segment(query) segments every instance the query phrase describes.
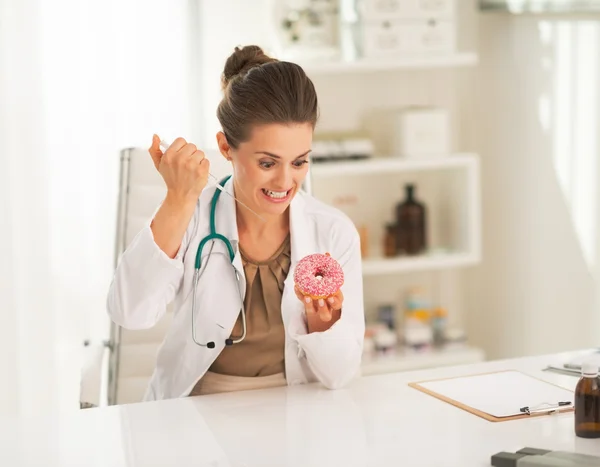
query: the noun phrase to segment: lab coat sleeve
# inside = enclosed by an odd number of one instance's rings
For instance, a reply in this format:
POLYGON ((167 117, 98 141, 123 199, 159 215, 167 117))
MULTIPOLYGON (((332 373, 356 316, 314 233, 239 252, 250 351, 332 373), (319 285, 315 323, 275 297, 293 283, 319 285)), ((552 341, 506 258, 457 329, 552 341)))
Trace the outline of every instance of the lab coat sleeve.
POLYGON ((116 269, 109 290, 107 301, 107 311, 113 322, 127 329, 135 330, 152 328, 165 314, 167 305, 173 300, 182 282, 184 270, 183 257, 187 248, 197 220, 197 207, 185 233, 180 247, 175 257, 171 258, 159 248, 154 239, 149 221, 137 235, 122 255, 116 269))
POLYGON ((359 235, 351 223, 347 228, 352 231, 351 235, 348 231, 340 235, 338 252, 333 251, 331 255, 338 260, 344 272, 345 280, 341 289, 344 297, 340 319, 327 331, 299 334, 295 336, 301 352, 305 355, 309 368, 324 386, 331 389, 339 388, 344 386, 359 373, 363 347, 365 327, 361 256, 359 235))

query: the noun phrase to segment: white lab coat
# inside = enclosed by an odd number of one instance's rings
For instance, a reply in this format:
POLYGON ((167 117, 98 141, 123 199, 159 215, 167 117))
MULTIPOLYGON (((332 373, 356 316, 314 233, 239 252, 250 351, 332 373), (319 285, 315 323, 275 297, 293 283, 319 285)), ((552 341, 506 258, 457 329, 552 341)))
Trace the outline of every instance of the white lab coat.
MULTIPOLYGON (((110 317, 117 324, 128 329, 147 329, 155 325, 166 311, 167 305, 172 302, 174 311, 173 321, 158 352, 156 365, 144 400, 157 400, 187 396, 222 351, 238 317, 240 302, 237 282, 225 247, 221 241, 214 242, 213 252, 207 260, 211 242, 207 243, 202 253, 202 275, 196 291, 196 339, 200 342, 215 341, 214 349, 198 346, 192 339, 191 312, 192 280, 198 244, 209 232, 210 202, 215 190, 213 186, 202 192, 178 253, 174 259, 169 258, 154 242, 149 221, 134 239, 121 257, 108 294, 107 306, 110 317)), ((319 381, 328 388, 338 388, 346 384, 359 373, 365 327, 360 244, 356 228, 344 214, 300 191, 292 201, 290 208, 291 266, 284 287, 281 308, 285 332, 285 373, 288 386, 319 381), (346 278, 342 288, 344 299, 341 317, 328 331, 308 334, 303 303, 294 294, 293 270, 300 259, 315 252, 329 252, 342 266, 346 278)), ((246 281, 239 251, 235 201, 223 193, 218 200, 216 212, 216 231, 231 240, 235 254, 233 265, 239 272, 242 298, 245 294, 246 281)), ((232 178, 225 185, 226 192, 233 193, 232 178)))

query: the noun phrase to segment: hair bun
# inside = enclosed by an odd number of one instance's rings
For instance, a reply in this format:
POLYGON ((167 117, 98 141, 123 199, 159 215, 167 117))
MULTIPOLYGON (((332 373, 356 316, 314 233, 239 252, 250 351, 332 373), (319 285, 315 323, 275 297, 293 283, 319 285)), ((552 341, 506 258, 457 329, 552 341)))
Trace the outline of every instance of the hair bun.
POLYGON ((247 72, 252 68, 268 63, 278 61, 265 54, 261 47, 253 45, 241 47, 243 48, 236 47, 234 52, 229 56, 225 64, 223 75, 223 87, 226 87, 229 82, 235 77, 243 74, 247 72))

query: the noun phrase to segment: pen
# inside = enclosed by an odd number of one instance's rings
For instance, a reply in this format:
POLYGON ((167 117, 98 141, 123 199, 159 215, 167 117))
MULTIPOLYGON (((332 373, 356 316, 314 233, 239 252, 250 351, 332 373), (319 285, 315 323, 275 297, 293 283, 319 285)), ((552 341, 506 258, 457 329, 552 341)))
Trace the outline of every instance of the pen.
MULTIPOLYGON (((208 174, 210 178, 212 178, 215 183, 216 188, 222 192, 230 196, 244 207, 249 210, 253 213, 260 219, 264 222, 266 220, 253 210, 224 189, 220 184, 218 179, 214 175, 209 172, 208 174)), ((160 146, 165 152, 169 147, 171 145, 164 140, 160 140, 160 146)))
POLYGON ((533 408, 528 406, 520 408, 520 412, 530 414, 536 412, 553 412, 557 410, 562 407, 566 407, 572 404, 570 401, 561 401, 554 405, 548 404, 542 404, 539 406, 533 408), (541 407, 545 405, 547 407, 541 407))

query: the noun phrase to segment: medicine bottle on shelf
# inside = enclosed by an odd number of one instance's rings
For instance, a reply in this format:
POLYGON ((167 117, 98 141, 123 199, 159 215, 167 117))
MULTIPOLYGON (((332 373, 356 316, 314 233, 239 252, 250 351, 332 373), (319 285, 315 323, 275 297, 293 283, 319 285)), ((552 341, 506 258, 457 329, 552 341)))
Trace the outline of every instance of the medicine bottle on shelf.
POLYGON ((411 184, 405 184, 405 199, 396 205, 396 228, 397 236, 396 249, 399 254, 404 255, 416 255, 424 253, 427 247, 426 234, 426 206, 415 198, 415 185, 411 184))
POLYGON ((396 256, 397 252, 396 243, 397 230, 395 224, 387 224, 385 229, 384 240, 384 256, 389 258, 396 256))
POLYGON ((600 383, 598 363, 593 361, 583 362, 582 369, 582 375, 576 386, 574 398, 574 404, 575 412, 574 416, 575 422, 575 432, 576 436, 584 438, 600 438, 600 383))

